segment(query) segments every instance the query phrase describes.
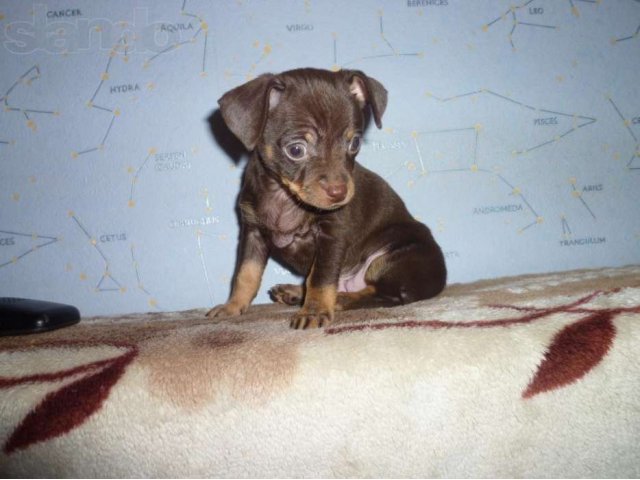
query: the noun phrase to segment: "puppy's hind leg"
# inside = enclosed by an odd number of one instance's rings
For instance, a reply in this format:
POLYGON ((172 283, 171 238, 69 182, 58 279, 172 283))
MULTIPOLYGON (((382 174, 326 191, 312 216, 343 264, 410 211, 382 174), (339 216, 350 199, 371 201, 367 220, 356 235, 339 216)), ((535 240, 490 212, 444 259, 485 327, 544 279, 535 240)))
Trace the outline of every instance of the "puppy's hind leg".
POLYGON ((434 297, 444 289, 446 282, 446 268, 443 254, 428 228, 417 222, 394 227, 392 234, 397 240, 388 253, 376 259, 369 268, 365 276, 366 284, 374 286, 376 297, 401 304, 406 304, 434 297))
POLYGON ((269 295, 274 302, 288 305, 297 306, 302 305, 304 294, 303 287, 299 285, 287 284, 277 284, 268 291, 269 295))
POLYGON ((390 298, 383 298, 376 295, 376 288, 372 285, 367 285, 366 287, 358 291, 352 292, 340 292, 337 294, 336 305, 336 311, 352 310, 357 309, 368 308, 391 307, 402 303, 390 298))

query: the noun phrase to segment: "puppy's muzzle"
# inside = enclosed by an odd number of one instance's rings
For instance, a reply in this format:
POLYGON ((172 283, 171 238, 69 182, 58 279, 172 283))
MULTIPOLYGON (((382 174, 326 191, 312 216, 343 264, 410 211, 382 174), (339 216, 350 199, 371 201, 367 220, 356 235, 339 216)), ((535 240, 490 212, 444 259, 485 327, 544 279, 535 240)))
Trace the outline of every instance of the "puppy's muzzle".
POLYGON ((319 184, 331 201, 335 203, 339 203, 345 200, 348 192, 348 185, 344 182, 330 183, 326 180, 320 180, 319 184))

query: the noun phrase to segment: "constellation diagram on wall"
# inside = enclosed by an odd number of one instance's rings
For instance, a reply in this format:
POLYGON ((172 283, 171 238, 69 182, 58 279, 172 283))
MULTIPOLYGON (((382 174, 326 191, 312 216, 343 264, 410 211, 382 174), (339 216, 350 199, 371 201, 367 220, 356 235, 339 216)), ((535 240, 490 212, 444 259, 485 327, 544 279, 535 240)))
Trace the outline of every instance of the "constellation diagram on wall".
MULTIPOLYGON (((529 14, 530 18, 535 18, 544 14, 544 6, 538 6, 539 0, 528 0, 518 5, 510 5, 506 11, 497 17, 482 26, 482 30, 486 32, 493 27, 499 24, 505 23, 507 24, 511 23, 511 28, 507 36, 509 42, 513 51, 516 51, 516 45, 514 39, 517 30, 522 29, 557 30, 559 27, 555 24, 544 23, 536 21, 523 21, 522 18, 525 12, 529 14)), ((580 11, 577 6, 578 2, 590 4, 597 4, 601 0, 565 0, 565 4, 567 4, 572 14, 576 17, 580 17, 580 11)))
POLYGON ((132 265, 134 269, 137 285, 138 290, 144 293, 148 298, 148 302, 149 306, 155 308, 159 308, 157 300, 151 296, 151 293, 147 289, 144 284, 141 278, 140 267, 139 263, 136 256, 136 246, 132 243, 130 246, 131 259, 132 265))
MULTIPOLYGON (((69 211, 68 215, 83 234, 89 242, 92 248, 100 257, 103 263, 103 268, 99 279, 94 287, 94 291, 98 293, 118 292, 123 294, 128 291, 126 286, 114 276, 111 270, 111 261, 100 246, 100 242, 87 228, 79 218, 73 211, 69 211)), ((148 306, 155 308, 159 308, 158 303, 156 299, 152 297, 142 280, 139 263, 136 255, 137 248, 135 244, 131 243, 129 250, 131 262, 135 276, 137 289, 148 297, 148 306)), ((81 280, 87 280, 88 276, 83 271, 80 275, 81 280)), ((71 272, 72 266, 67 264, 67 270, 71 272)))
POLYGON ((624 42, 636 39, 640 37, 640 26, 639 24, 637 28, 636 28, 635 32, 630 35, 628 35, 620 37, 614 37, 611 41, 614 45, 621 42, 624 42))
POLYGON ((237 68, 236 70, 228 68, 223 71, 223 76, 225 80, 230 80, 236 78, 240 78, 241 81, 249 81, 256 77, 255 73, 258 68, 267 61, 267 59, 273 54, 273 47, 271 43, 267 41, 262 41, 256 40, 252 42, 252 47, 255 52, 255 60, 251 62, 248 71, 245 73, 240 73, 237 68))
POLYGON ((487 89, 482 89, 474 91, 468 92, 445 98, 438 97, 429 92, 426 95, 443 103, 455 101, 465 97, 473 97, 482 94, 493 97, 517 106, 537 114, 552 115, 550 119, 540 119, 536 120, 540 122, 547 121, 553 121, 558 122, 557 117, 571 120, 571 126, 567 129, 558 133, 543 141, 511 151, 514 156, 526 154, 538 149, 558 142, 580 129, 596 122, 596 118, 581 115, 564 113, 558 111, 540 108, 519 101, 506 95, 503 95, 487 89), (555 117, 555 120, 550 120, 555 117))
POLYGON ((188 19, 186 23, 182 22, 172 23, 163 23, 158 27, 160 32, 166 34, 168 39, 167 46, 148 58, 143 64, 143 68, 148 68, 153 64, 161 57, 186 45, 198 43, 199 38, 203 38, 202 43, 203 44, 200 71, 200 76, 207 76, 207 51, 209 40, 209 29, 208 24, 201 15, 195 13, 187 10, 187 0, 182 0, 180 14, 188 19), (182 39, 183 33, 189 38, 182 39))
POLYGON ((119 291, 123 293, 127 290, 112 274, 110 270, 110 264, 109 260, 100 247, 97 239, 91 235, 85 226, 81 222, 77 216, 72 210, 67 214, 74 222, 77 227, 79 228, 90 243, 92 247, 102 259, 104 267, 100 279, 95 286, 95 291, 100 292, 119 291))
POLYGON ((149 160, 152 156, 156 154, 157 149, 153 147, 148 150, 147 155, 140 166, 136 170, 133 166, 128 168, 128 173, 133 175, 131 182, 130 195, 129 194, 128 206, 132 208, 136 206, 135 193, 135 189, 139 181, 140 176, 143 170, 146 166, 149 160))
MULTIPOLYGON (((37 125, 34 119, 35 115, 48 115, 59 116, 59 112, 56 110, 31 108, 15 104, 11 98, 12 93, 20 86, 25 86, 29 87, 35 81, 41 78, 41 73, 38 65, 34 65, 19 77, 15 81, 5 92, 0 99, 1 104, 2 102, 4 112, 20 114, 25 119, 27 127, 35 132, 37 129, 37 125)), ((4 138, 0 138, 0 144, 8 145, 14 141, 4 138)))
MULTIPOLYGON (((625 117, 620 108, 614 101, 612 97, 608 95, 607 99, 619 117, 625 129, 634 141, 634 150, 626 166, 630 170, 640 170, 640 142, 637 135, 634 131, 632 127, 634 120, 625 117)), ((638 119, 638 124, 640 124, 640 116, 638 119)))
POLYGON ((425 131, 412 131, 411 136, 418 160, 419 167, 413 162, 408 162, 405 168, 414 173, 415 178, 409 181, 409 186, 414 187, 422 180, 431 175, 456 174, 467 174, 489 176, 498 180, 503 185, 508 196, 519 198, 524 204, 530 218, 529 222, 519 228, 517 233, 522 233, 535 225, 543 223, 543 218, 526 198, 521 187, 516 186, 503 175, 499 169, 492 169, 482 166, 478 159, 478 144, 483 129, 481 124, 470 127, 425 131), (435 137, 454 136, 458 144, 463 143, 471 150, 471 154, 465 154, 461 157, 468 160, 468 165, 442 168, 436 167, 429 168, 428 164, 424 159, 420 143, 424 137, 435 137), (468 137, 465 143, 463 137, 468 137))
MULTIPOLYGON (((492 180, 506 196, 519 199, 519 205, 505 205, 503 211, 521 212, 530 218, 516 230, 520 234, 534 226, 544 222, 544 218, 529 200, 526 189, 509 179, 501 167, 491 167, 481 160, 480 146, 498 132, 477 119, 459 127, 453 126, 449 128, 414 130, 410 132, 411 141, 415 154, 414 160, 404 162, 390 174, 384 177, 388 179, 403 170, 411 176, 406 186, 412 188, 430 177, 441 176, 450 174, 483 176, 492 180), (425 149, 424 144, 428 144, 429 148, 425 149), (441 151, 443 145, 445 150, 441 151)), ((568 113, 533 106, 506 95, 487 89, 482 89, 446 97, 439 97, 427 91, 426 97, 447 106, 462 101, 474 106, 482 97, 489 101, 485 115, 490 115, 498 108, 506 108, 504 115, 518 116, 530 128, 536 129, 536 134, 530 133, 509 139, 515 147, 507 146, 506 154, 512 158, 524 156, 545 148, 549 148, 585 127, 597 122, 595 117, 568 113)), ((464 103, 457 106, 463 112, 470 111, 464 103)), ((590 208, 585 199, 580 198, 586 208, 590 208)), ((500 145, 508 145, 505 140, 501 140, 500 145)), ((569 228, 565 222, 565 232, 569 228)))
POLYGON ((572 202, 562 202, 563 207, 572 210, 570 217, 565 211, 560 215, 561 229, 561 245, 565 246, 576 245, 598 244, 606 242, 606 237, 600 234, 583 236, 578 238, 574 238, 575 230, 572 225, 575 217, 579 219, 577 223, 578 227, 582 232, 589 231, 593 232, 593 228, 598 220, 594 203, 599 200, 605 200, 602 196, 606 191, 605 184, 599 178, 596 183, 585 183, 579 182, 577 177, 573 176, 568 179, 569 188, 568 192, 573 200, 572 202), (594 223, 588 223, 584 221, 585 217, 594 223))
POLYGON ((351 66, 362 61, 393 57, 413 57, 422 58, 425 54, 420 51, 405 51, 395 47, 385 32, 384 23, 384 15, 382 10, 378 10, 379 37, 384 47, 384 52, 367 54, 344 62, 340 62, 339 55, 339 49, 338 34, 334 32, 332 35, 333 43, 333 63, 331 69, 335 71, 351 66))
POLYGON ((17 232, 5 230, 0 230, 0 268, 16 263, 26 256, 52 244, 56 243, 59 239, 56 237, 34 233, 17 232))
MULTIPOLYGON (((203 274, 207 289, 210 304, 214 305, 215 301, 214 289, 212 282, 212 275, 207 266, 207 262, 205 256, 205 251, 209 251, 213 252, 218 250, 220 246, 218 242, 225 242, 229 240, 229 236, 227 233, 213 232, 208 229, 198 227, 195 232, 197 245, 198 255, 201 263, 203 274)), ((200 191, 200 195, 203 199, 204 203, 204 210, 207 214, 211 214, 214 210, 210 192, 206 187, 200 191)), ((227 285, 231 278, 225 273, 215 279, 220 283, 227 285)))
POLYGON ((578 199, 584 208, 590 215, 596 221, 596 216, 593 210, 585 198, 583 193, 588 191, 585 186, 581 190, 577 185, 577 180, 575 177, 571 177, 569 180, 571 187, 571 194, 574 198, 578 199))
POLYGON ((130 57, 129 54, 130 45, 127 35, 123 34, 110 51, 106 65, 100 76, 100 80, 90 99, 87 101, 86 106, 93 111, 102 115, 108 114, 109 122, 105 131, 100 138, 98 143, 78 151, 72 151, 72 158, 77 158, 80 156, 104 149, 113 127, 116 118, 120 116, 121 112, 119 108, 96 103, 96 99, 102 90, 106 82, 110 80, 110 71, 113 65, 114 59, 120 56, 124 62, 128 62, 130 57))
MULTIPOLYGON (((612 45, 616 45, 623 42, 628 42, 640 38, 640 25, 639 23, 634 32, 630 34, 623 35, 618 37, 613 37, 611 40, 612 45)), ((635 3, 640 6, 640 0, 631 0, 635 3)))
POLYGON ((566 239, 570 238, 573 234, 573 232, 567 219, 564 213, 561 217, 562 239, 566 239))

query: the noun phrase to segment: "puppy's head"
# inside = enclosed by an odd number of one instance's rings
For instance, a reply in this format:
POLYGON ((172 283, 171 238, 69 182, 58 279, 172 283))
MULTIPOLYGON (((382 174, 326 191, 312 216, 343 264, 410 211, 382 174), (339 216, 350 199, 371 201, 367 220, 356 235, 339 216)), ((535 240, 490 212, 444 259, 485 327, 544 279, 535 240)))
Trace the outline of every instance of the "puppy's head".
POLYGON ((381 119, 387 103, 387 91, 379 82, 359 71, 345 70, 334 72, 312 69, 298 69, 277 75, 265 74, 224 94, 219 101, 222 115, 229 128, 249 150, 257 150, 264 165, 273 177, 304 203, 319 209, 328 210, 339 208, 349 202, 355 193, 352 175, 355 158, 361 146, 364 124, 363 108, 369 104, 376 125, 381 129, 381 119))

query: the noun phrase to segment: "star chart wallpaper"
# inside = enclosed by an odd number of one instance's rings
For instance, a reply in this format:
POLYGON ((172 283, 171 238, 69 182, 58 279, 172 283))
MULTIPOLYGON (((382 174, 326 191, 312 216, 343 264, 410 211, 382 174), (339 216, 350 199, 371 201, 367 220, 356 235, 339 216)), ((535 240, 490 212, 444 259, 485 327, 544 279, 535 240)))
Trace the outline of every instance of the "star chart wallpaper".
MULTIPOLYGON (((85 1, 1 2, 0 103, 0 295, 39 298, 76 304, 84 315, 206 307, 227 300, 234 266, 238 228, 234 205, 245 159, 224 147, 228 139, 213 127, 218 98, 226 91, 262 73, 307 66, 330 69, 354 68, 376 78, 390 91, 381 131, 371 124, 358 160, 382 176, 397 190, 415 216, 429 225, 445 251, 452 283, 515 274, 638 263, 640 259, 640 8, 639 0, 239 0, 85 1)), ((278 264, 269 263, 257 301, 264 302, 271 284, 301 281, 278 264)))

